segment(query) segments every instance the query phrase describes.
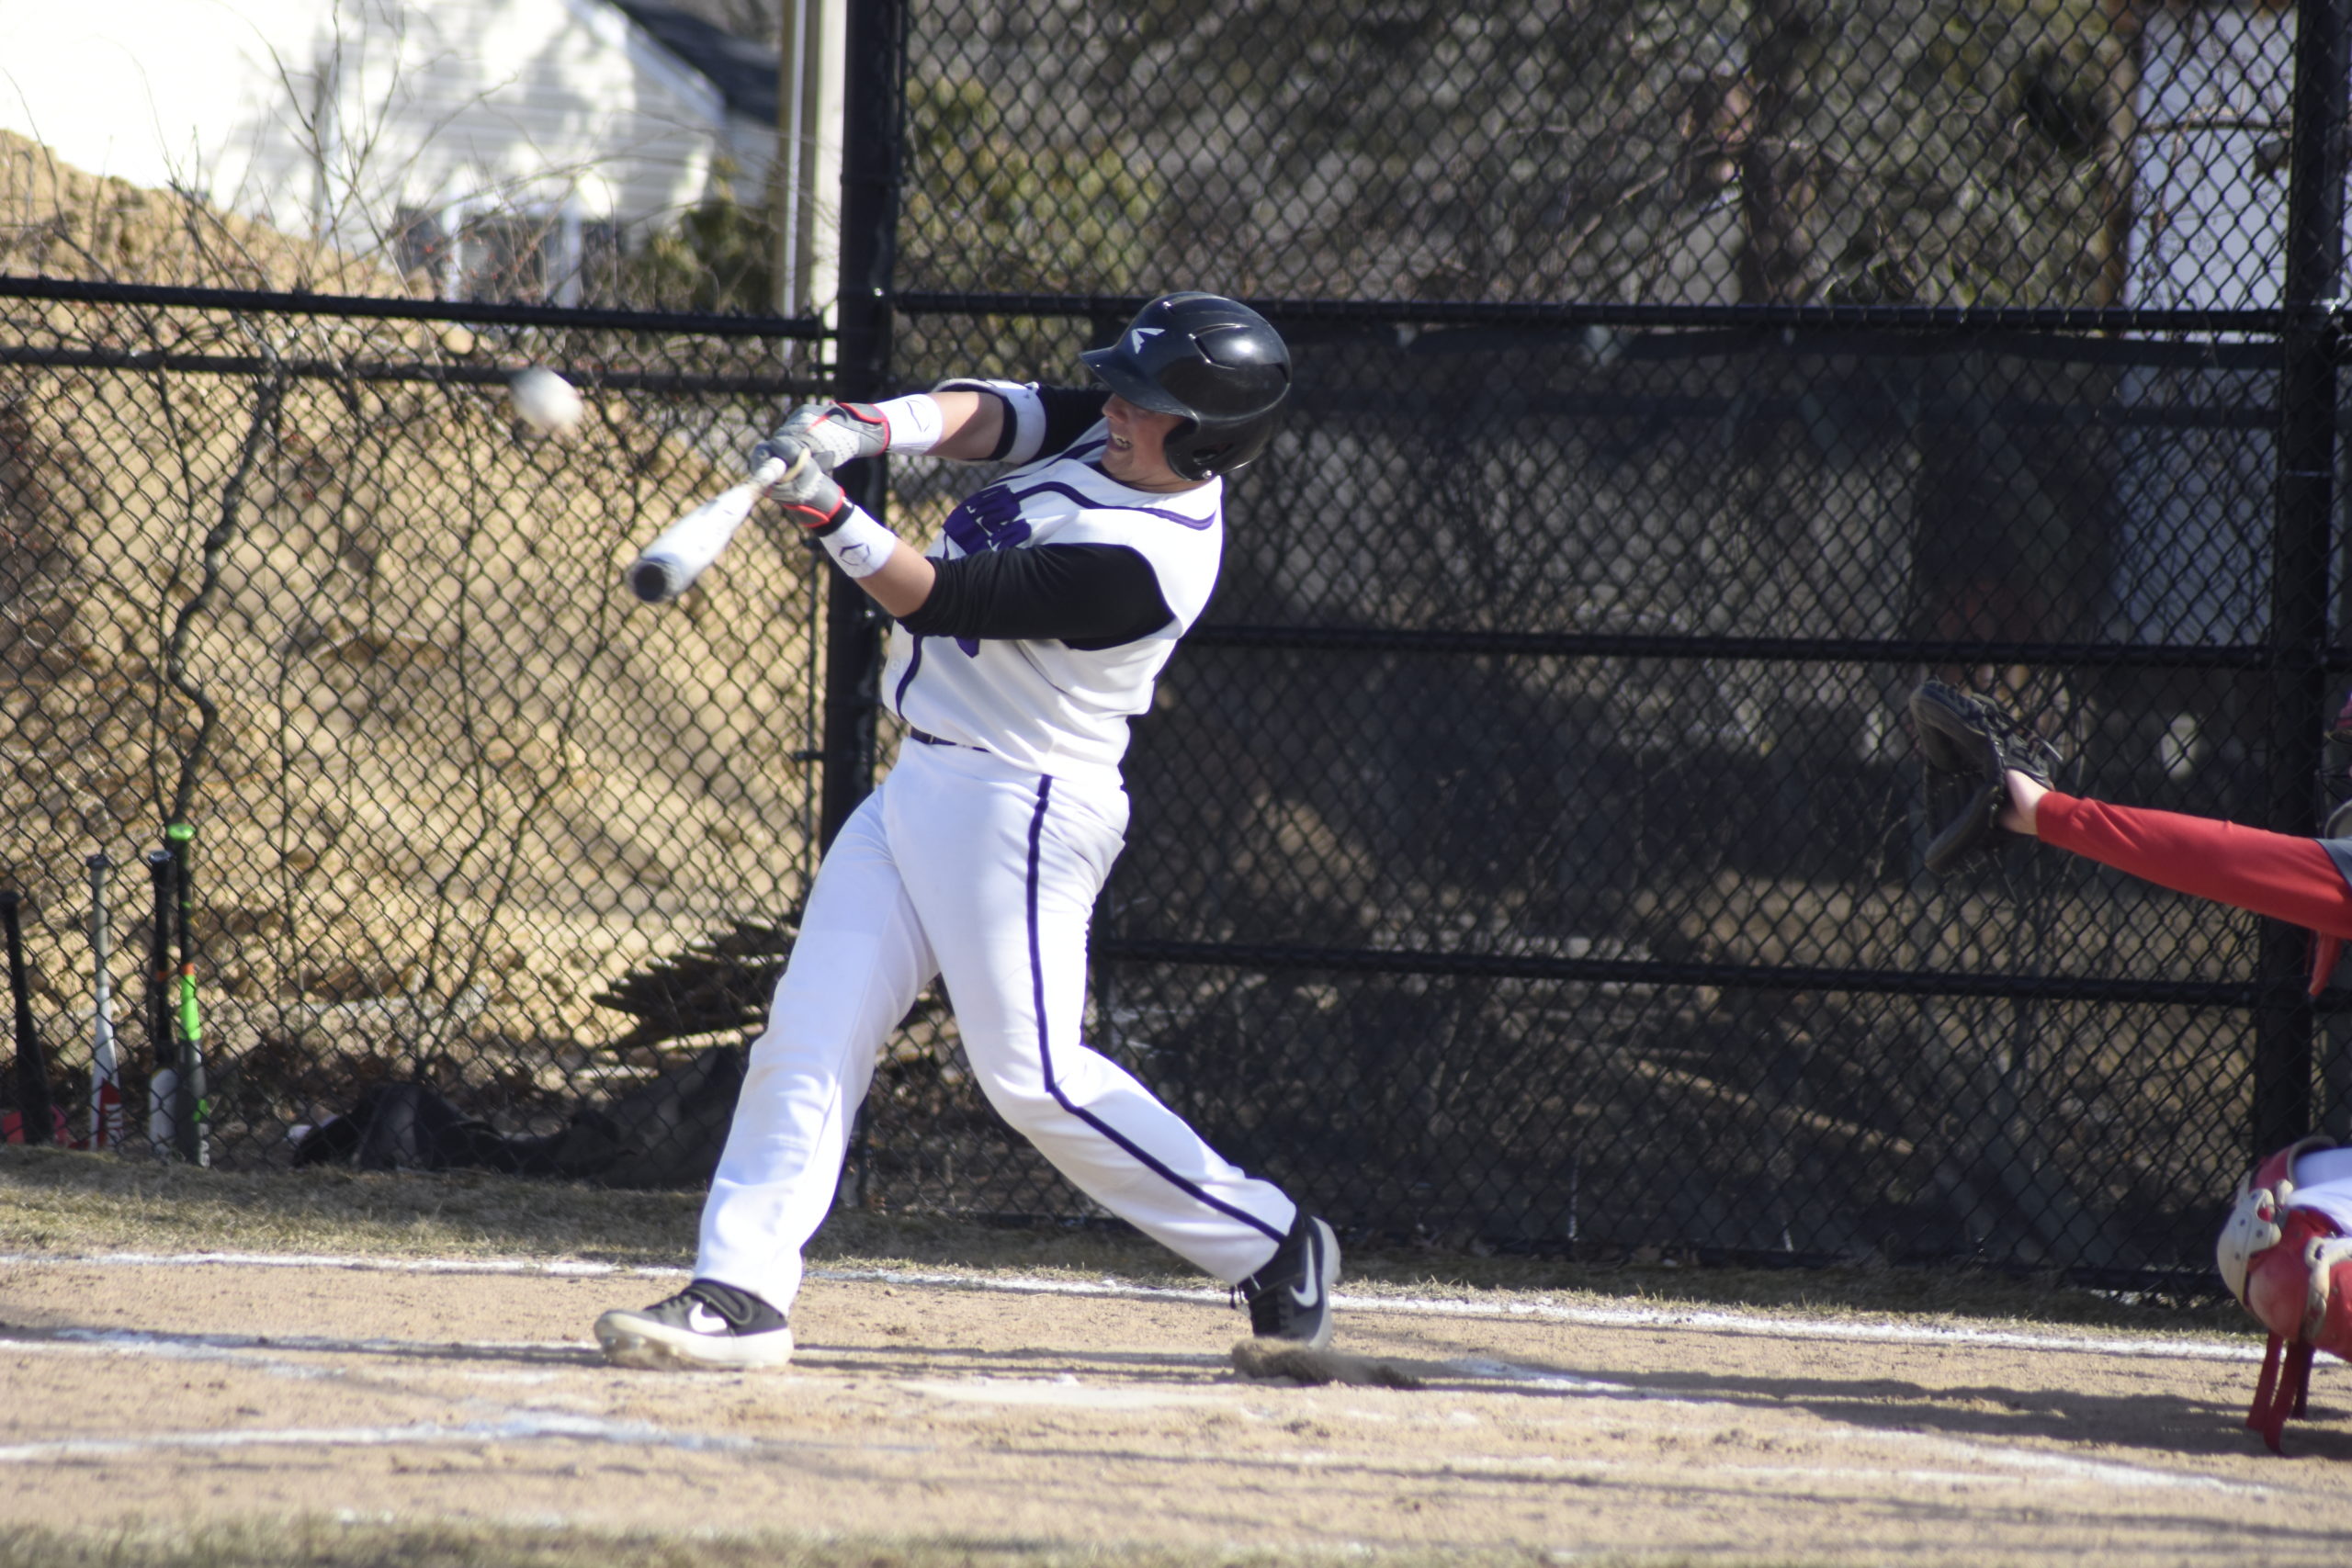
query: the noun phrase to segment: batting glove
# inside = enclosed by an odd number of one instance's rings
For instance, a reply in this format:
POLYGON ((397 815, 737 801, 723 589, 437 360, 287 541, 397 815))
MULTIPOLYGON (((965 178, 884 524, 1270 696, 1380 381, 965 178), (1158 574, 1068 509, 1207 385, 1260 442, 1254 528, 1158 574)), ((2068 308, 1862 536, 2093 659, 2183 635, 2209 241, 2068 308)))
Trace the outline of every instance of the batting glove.
MULTIPOLYGON (((813 461, 775 486, 769 493, 778 502, 786 518, 813 537, 822 537, 840 526, 855 508, 836 481, 813 461)), ((800 453, 796 444, 774 441, 762 444, 762 450, 771 446, 787 446, 778 454, 788 463, 800 453)))
POLYGON ((817 465, 830 472, 848 461, 877 456, 889 449, 891 430, 888 419, 873 404, 836 402, 823 405, 808 404, 794 409, 771 441, 796 441, 811 453, 817 465))
POLYGON ((801 442, 780 432, 759 442, 750 450, 746 459, 747 469, 756 476, 763 465, 772 461, 788 467, 807 450, 801 442))

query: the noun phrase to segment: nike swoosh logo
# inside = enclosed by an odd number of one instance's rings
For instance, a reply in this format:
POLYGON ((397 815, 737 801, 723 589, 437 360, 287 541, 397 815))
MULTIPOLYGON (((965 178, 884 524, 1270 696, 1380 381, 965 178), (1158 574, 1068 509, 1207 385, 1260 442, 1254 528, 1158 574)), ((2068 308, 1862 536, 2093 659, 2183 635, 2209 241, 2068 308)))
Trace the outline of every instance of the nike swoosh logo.
POLYGON ((727 1333, 729 1326, 726 1320, 698 1302, 690 1307, 686 1319, 686 1326, 694 1332, 710 1334, 727 1333))
POLYGON ((1313 1308, 1321 1301, 1322 1292, 1320 1260, 1310 1251, 1307 1288, 1291 1287, 1288 1292, 1301 1308, 1313 1308))

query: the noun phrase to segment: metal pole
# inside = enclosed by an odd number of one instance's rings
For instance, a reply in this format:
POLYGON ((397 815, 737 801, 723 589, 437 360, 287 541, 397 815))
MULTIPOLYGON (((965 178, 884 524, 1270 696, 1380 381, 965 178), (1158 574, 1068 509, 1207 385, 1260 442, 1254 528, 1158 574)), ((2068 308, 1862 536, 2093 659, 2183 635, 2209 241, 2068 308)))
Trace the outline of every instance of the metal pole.
POLYGON ((176 935, 179 953, 179 973, 175 1009, 179 1072, 175 1116, 177 1145, 184 1161, 198 1167, 209 1167, 210 1107, 204 1054, 193 929, 196 908, 192 867, 194 829, 191 823, 175 822, 166 826, 165 840, 174 860, 177 910, 176 935))
MULTIPOLYGON (((795 315, 801 298, 799 258, 803 158, 803 87, 808 78, 808 0, 783 0, 780 15, 779 69, 776 138, 771 184, 775 195, 776 238, 775 308, 778 315, 795 315)), ((788 361, 797 345, 787 340, 779 345, 788 361)))
MULTIPOLYGON (((840 289, 835 389, 843 400, 869 400, 888 395, 892 270, 895 254, 905 30, 904 0, 854 0, 849 7, 844 91, 840 289)), ((863 590, 836 572, 828 593, 820 842, 828 846, 873 785, 882 619, 863 590)), ((885 518, 886 461, 869 458, 840 471, 845 489, 876 519, 885 518)))
POLYGON ((102 849, 86 858, 92 901, 91 931, 94 992, 90 1148, 121 1153, 124 1127, 118 1043, 114 1028, 110 967, 110 936, 107 914, 107 878, 112 862, 102 849))
MULTIPOLYGON (((2299 0, 2292 92, 2292 135, 2281 305, 2285 315, 2280 372, 2278 480, 2274 518, 2270 776, 2267 824, 2278 831, 2307 835, 2316 829, 2314 790, 2326 690, 2327 606, 2336 454, 2335 302, 2342 261, 2346 0, 2299 0)), ((2264 921, 2258 963, 2267 998, 2256 1018, 2249 1133, 2256 1155, 2289 1142, 2309 1130, 2312 1113, 2312 1012, 2302 991, 2307 934, 2279 922, 2264 921)))

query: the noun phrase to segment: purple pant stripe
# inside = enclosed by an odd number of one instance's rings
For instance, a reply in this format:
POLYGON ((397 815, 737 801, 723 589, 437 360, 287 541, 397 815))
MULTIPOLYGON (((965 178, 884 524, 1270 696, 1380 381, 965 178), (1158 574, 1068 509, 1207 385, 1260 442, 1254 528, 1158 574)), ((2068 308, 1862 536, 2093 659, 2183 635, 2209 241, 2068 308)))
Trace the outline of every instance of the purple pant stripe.
POLYGON ((1093 1129, 1148 1168, 1201 1203, 1256 1229, 1279 1244, 1285 1235, 1252 1214, 1223 1201, 1165 1166, 1097 1116, 1074 1103, 1065 1093, 1054 1074, 1048 1034, 1038 914, 1042 827, 1046 814, 1052 779, 1041 777, 1028 840, 1026 875, 1026 907, 1034 1003, 1042 1070, 1048 1092, 1066 1111, 1093 1129))

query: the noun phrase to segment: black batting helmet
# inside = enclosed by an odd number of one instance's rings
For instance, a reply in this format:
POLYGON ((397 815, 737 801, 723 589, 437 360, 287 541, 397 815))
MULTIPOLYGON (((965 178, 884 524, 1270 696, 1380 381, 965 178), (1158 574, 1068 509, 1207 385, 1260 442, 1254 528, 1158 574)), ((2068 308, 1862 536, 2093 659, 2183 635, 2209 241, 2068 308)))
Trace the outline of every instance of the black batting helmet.
POLYGON ((1131 404, 1186 421, 1169 435, 1164 447, 1169 465, 1180 477, 1196 480, 1232 471, 1260 455, 1269 441, 1292 376, 1288 350, 1279 333, 1259 313, 1230 299, 1202 292, 1175 292, 1145 305, 1112 346, 1084 353, 1080 357, 1102 382, 1131 404))

